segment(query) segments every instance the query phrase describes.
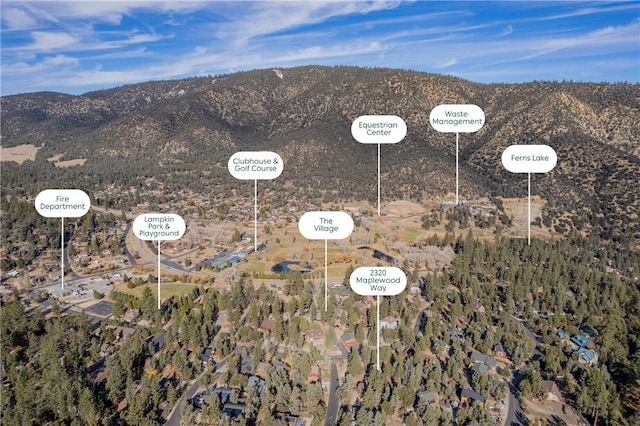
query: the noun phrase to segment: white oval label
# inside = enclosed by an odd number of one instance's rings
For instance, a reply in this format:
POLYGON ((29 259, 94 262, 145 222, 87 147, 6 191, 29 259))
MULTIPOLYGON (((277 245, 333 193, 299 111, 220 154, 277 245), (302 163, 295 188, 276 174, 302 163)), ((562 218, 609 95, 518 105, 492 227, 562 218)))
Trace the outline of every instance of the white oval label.
POLYGON ((359 142, 365 144, 392 144, 400 142, 406 136, 407 130, 406 124, 402 118, 394 115, 365 115, 359 117, 353 121, 351 128, 352 136, 359 142))
POLYGON ((228 165, 228 169, 231 175, 236 178, 242 180, 269 180, 277 178, 283 172, 283 159, 276 153, 268 151, 242 151, 234 154, 229 158, 228 165))
POLYGON ((503 166, 509 171, 515 173, 545 173, 551 171, 555 166, 557 162, 557 155, 554 149, 547 145, 511 145, 504 150, 501 158, 503 166))
POLYGON ((298 227, 301 234, 308 239, 321 239, 332 240, 343 239, 349 237, 353 231, 354 225, 352 217, 348 213, 337 211, 311 211, 304 214, 300 219, 298 223, 298 227))
POLYGON ((89 211, 90 205, 90 198, 84 191, 76 189, 47 189, 40 192, 35 199, 35 206, 38 213, 45 217, 80 217, 84 215, 89 211))
POLYGON ((182 217, 176 214, 146 213, 138 216, 134 220, 132 228, 135 236, 143 240, 177 240, 183 235, 186 229, 185 223, 182 217))
POLYGON ((430 113, 429 122, 434 129, 439 132, 456 133, 468 133, 475 132, 481 129, 485 122, 485 115, 483 110, 476 105, 470 104, 443 104, 435 107, 430 113))
POLYGON ((405 289, 407 282, 406 274, 400 268, 394 267, 359 267, 353 271, 350 277, 350 285, 352 290, 359 295, 368 296, 380 295, 387 296, 393 296, 399 294, 405 289))

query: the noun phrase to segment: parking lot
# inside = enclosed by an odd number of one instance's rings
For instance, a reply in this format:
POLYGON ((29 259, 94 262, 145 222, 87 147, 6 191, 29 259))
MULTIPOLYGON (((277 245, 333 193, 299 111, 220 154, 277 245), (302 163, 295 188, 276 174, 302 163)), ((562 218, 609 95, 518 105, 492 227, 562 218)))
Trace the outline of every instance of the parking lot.
POLYGON ((86 308, 85 311, 89 314, 102 317, 107 317, 112 314, 112 303, 105 301, 100 301, 86 308))
POLYGON ((113 288, 111 281, 104 279, 91 280, 89 279, 83 279, 79 280, 75 280, 69 285, 65 285, 64 290, 59 282, 43 288, 50 296, 61 301, 69 303, 77 303, 92 299, 94 298, 94 291, 95 291, 104 295, 110 293, 113 288))

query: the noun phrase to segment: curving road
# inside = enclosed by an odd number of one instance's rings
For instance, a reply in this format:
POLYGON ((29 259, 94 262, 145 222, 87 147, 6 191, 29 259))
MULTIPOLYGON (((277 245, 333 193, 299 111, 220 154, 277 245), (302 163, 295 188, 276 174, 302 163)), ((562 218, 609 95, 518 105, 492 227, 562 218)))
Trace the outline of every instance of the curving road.
MULTIPOLYGON (((198 377, 189 382, 189 386, 183 395, 177 401, 164 424, 166 426, 181 426, 182 417, 181 412, 181 408, 182 402, 186 399, 188 400, 194 397, 197 391, 200 387, 198 380, 211 369, 211 366, 207 366, 204 370, 198 377)), ((233 352, 224 358, 219 362, 213 364, 216 372, 218 371, 226 365, 231 355, 238 353, 235 348, 233 352)))
POLYGON ((195 379, 190 382, 190 386, 182 396, 178 400, 165 423, 165 426, 181 426, 181 408, 182 402, 186 399, 188 400, 194 397, 200 385, 198 384, 197 380, 203 375, 207 372, 207 368, 203 373, 195 379))
POLYGON ((535 334, 525 325, 524 321, 518 318, 511 317, 523 326, 527 337, 535 343, 535 349, 533 354, 530 359, 526 361, 524 366, 518 370, 514 371, 512 379, 508 384, 509 388, 509 396, 507 402, 507 416, 506 414, 504 425, 509 426, 520 426, 528 424, 527 420, 519 400, 518 398, 519 394, 518 385, 523 379, 527 369, 530 364, 538 360, 543 356, 540 350, 540 342, 535 334))

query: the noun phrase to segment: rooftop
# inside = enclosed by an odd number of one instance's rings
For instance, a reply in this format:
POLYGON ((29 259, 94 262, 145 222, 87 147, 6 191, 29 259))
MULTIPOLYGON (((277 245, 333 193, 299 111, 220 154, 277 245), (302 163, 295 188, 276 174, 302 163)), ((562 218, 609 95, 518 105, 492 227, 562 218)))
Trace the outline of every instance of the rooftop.
POLYGON ((594 338, 598 336, 597 332, 593 327, 588 324, 584 324, 579 327, 579 330, 589 337, 594 338))
POLYGON ((495 368, 497 366, 497 362, 496 361, 493 357, 479 353, 480 352, 473 350, 470 356, 475 362, 485 363, 484 364, 491 368, 495 368))
POLYGON ((587 362, 592 362, 596 360, 597 358, 597 353, 595 350, 591 349, 587 349, 581 348, 578 352, 581 360, 587 362))
POLYGON ((571 339, 571 341, 577 344, 578 346, 583 347, 590 345, 592 343, 590 339, 589 339, 585 336, 581 334, 575 334, 571 339))
POLYGON ((462 389, 461 394, 461 398, 464 398, 476 400, 483 403, 486 401, 486 398, 480 394, 472 390, 464 389, 462 389))

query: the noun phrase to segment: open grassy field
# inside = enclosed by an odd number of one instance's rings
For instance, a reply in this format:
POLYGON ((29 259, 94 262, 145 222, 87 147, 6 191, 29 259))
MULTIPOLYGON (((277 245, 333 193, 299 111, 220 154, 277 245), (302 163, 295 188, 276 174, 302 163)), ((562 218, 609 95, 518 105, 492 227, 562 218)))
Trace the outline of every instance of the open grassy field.
MULTIPOLYGON (((196 284, 178 283, 161 283, 161 299, 164 300, 173 296, 182 296, 186 295, 198 286, 196 284)), ((145 285, 130 289, 123 285, 117 290, 133 295, 137 297, 141 297, 146 287, 150 288, 155 298, 157 298, 157 283, 149 285, 145 285)))
POLYGON ((423 229, 418 227, 411 226, 409 227, 408 227, 403 230, 403 234, 401 237, 402 240, 406 242, 412 243, 418 240, 419 238, 423 233, 423 229))
MULTIPOLYGON (((378 250, 396 259, 396 265, 401 265, 408 248, 434 234, 441 236, 446 234, 446 220, 426 230, 422 228, 422 215, 438 204, 434 201, 430 204, 421 205, 413 202, 394 202, 384 206, 387 213, 379 215, 370 212, 359 217, 353 235, 342 240, 328 240, 327 247, 328 282, 342 281, 349 266, 390 266, 390 264, 373 257, 373 249, 378 250)), ((271 269, 275 264, 285 261, 307 262, 312 266, 313 272, 304 274, 305 279, 323 277, 325 265, 324 240, 309 240, 300 234, 297 223, 281 223, 275 224, 258 223, 258 241, 266 244, 266 249, 251 253, 234 267, 258 279, 278 279, 271 269)), ((202 238, 190 247, 201 247, 190 249, 185 253, 172 252, 168 246, 163 253, 174 255, 173 261, 182 263, 188 258, 192 265, 209 259, 224 250, 238 250, 238 246, 226 241, 210 241, 217 235, 229 235, 236 229, 249 238, 253 237, 253 227, 248 223, 216 223, 203 223, 197 228, 202 238)), ((514 218, 515 227, 501 231, 504 235, 521 237, 526 228, 526 217, 522 220, 522 213, 526 213, 526 199, 505 199, 506 213, 514 218)), ((190 272, 189 280, 205 282, 214 277, 216 286, 225 286, 234 276, 232 271, 213 271, 205 269, 190 272)), ((138 262, 149 263, 136 268, 149 268, 148 273, 155 273, 155 255, 129 233, 127 243, 132 251, 142 255, 138 262)), ((161 294, 163 298, 187 293, 196 285, 172 282, 163 283, 161 294)), ((471 229, 476 238, 491 240, 495 239, 495 228, 480 228, 474 226, 466 229, 455 229, 455 234, 465 234, 471 229)), ((532 196, 532 217, 538 216, 545 201, 532 196)), ((470 205, 493 207, 486 199, 465 201, 470 205)), ((137 296, 142 294, 143 288, 125 290, 137 296)), ((344 210, 356 210, 355 206, 345 206, 344 210)), ((291 270, 296 270, 296 266, 291 266, 291 270)), ((285 274, 280 279, 286 280, 285 274)), ((153 284, 151 290, 156 291, 153 284)))

